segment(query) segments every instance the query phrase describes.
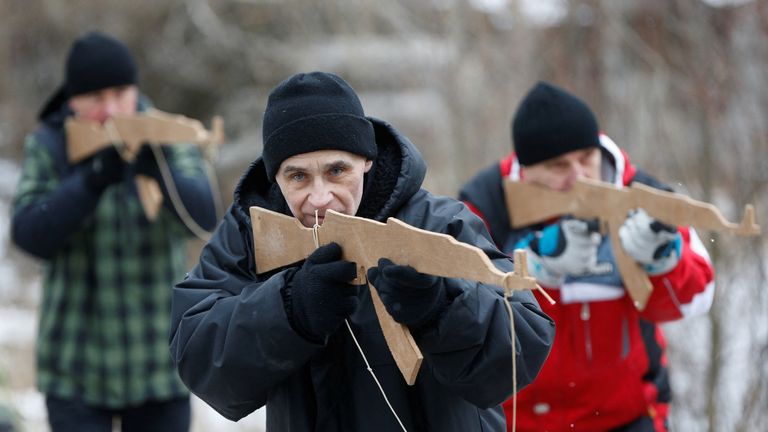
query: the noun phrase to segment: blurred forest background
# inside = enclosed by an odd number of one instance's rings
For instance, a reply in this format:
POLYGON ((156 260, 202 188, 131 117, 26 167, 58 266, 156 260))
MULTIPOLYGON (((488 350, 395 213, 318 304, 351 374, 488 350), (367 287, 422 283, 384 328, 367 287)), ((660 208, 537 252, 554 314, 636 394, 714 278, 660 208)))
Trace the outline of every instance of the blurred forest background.
MULTIPOLYGON (((239 174, 261 152, 261 118, 269 90, 292 73, 325 69, 343 76, 358 90, 367 114, 390 121, 419 147, 430 166, 425 186, 440 194, 455 196, 460 185, 480 169, 511 151, 509 121, 521 97, 538 80, 548 80, 575 92, 592 105, 604 131, 629 153, 635 163, 679 190, 719 206, 730 221, 740 219, 745 202, 756 204, 758 222, 766 226, 768 171, 768 1, 686 0, 329 0, 66 0, 0 0, 0 267, 0 401, 27 431, 46 430, 42 398, 34 389, 33 346, 39 293, 39 263, 18 251, 8 241, 10 203, 18 176, 24 135, 35 127, 37 111, 62 80, 64 58, 71 41, 88 30, 103 30, 125 41, 140 63, 140 87, 160 109, 199 119, 208 126, 213 115, 224 116, 227 140, 215 165, 224 202, 228 204, 239 174)), ((710 315, 665 325, 674 391, 672 426, 677 431, 768 431, 768 304, 765 237, 748 239, 700 233, 715 261, 718 289, 710 315)), ((259 419, 232 424, 196 404, 195 430, 260 430, 259 419)))

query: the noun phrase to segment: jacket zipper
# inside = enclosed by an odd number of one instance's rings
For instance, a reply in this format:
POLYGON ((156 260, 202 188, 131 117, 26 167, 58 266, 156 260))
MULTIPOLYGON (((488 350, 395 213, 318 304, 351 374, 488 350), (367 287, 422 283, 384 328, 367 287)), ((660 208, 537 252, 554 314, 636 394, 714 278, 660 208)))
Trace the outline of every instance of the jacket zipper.
POLYGON ((592 346, 590 326, 590 319, 591 315, 589 305, 590 304, 586 302, 582 304, 580 313, 580 317, 584 324, 585 350, 588 362, 592 362, 592 346))

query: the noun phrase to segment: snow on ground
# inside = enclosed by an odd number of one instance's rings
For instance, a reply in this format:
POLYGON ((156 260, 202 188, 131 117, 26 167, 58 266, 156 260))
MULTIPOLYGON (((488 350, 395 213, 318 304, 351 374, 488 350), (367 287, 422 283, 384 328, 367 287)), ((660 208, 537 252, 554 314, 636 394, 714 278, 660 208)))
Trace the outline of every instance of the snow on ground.
MULTIPOLYGON (((0 371, 4 371, 4 377, 14 386, 5 387, 0 395, 0 403, 7 405, 21 417, 21 426, 28 432, 45 432, 49 430, 46 420, 44 396, 35 389, 32 380, 18 378, 21 375, 32 377, 33 373, 30 369, 34 367, 33 348, 36 329, 36 315, 35 311, 0 305, 0 367, 0 371)), ((227 420, 198 398, 193 397, 193 419, 192 432, 263 432, 265 428, 266 411, 262 409, 255 412, 238 422, 234 422, 227 420)))
POLYGON ((258 410, 237 422, 233 422, 224 418, 201 400, 195 397, 193 400, 193 423, 192 432, 206 432, 210 431, 225 432, 261 432, 266 431, 265 423, 266 419, 266 409, 264 408, 258 410))

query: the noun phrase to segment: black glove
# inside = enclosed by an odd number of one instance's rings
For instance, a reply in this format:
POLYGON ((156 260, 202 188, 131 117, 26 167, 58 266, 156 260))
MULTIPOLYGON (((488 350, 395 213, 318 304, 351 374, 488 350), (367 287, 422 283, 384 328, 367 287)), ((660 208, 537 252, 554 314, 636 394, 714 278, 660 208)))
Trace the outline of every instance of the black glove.
POLYGON ((315 250, 306 260, 302 267, 295 272, 284 293, 290 306, 289 316, 296 331, 311 340, 321 340, 334 332, 343 321, 357 309, 359 303, 358 294, 358 287, 349 283, 356 275, 356 264, 341 259, 343 249, 336 243, 330 243, 315 250))
POLYGON ((387 310, 394 320, 404 325, 417 328, 430 323, 437 317, 447 303, 447 298, 441 277, 420 273, 410 266, 398 265, 386 258, 379 258, 378 267, 370 268, 367 273, 369 281, 376 288, 381 299, 387 310))
POLYGON ((134 174, 141 174, 155 179, 160 181, 162 180, 160 170, 152 148, 150 144, 143 144, 136 156, 131 166, 132 170, 134 174))
POLYGON ((110 145, 79 164, 79 165, 84 172, 86 185, 91 191, 101 194, 107 187, 120 181, 123 179, 125 163, 115 147, 110 145))

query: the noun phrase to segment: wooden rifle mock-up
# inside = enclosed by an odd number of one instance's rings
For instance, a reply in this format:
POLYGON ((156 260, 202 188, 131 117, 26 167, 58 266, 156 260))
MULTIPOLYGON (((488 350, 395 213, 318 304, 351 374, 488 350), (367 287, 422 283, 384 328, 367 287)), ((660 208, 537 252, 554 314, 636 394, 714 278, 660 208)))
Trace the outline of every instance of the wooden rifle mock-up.
MULTIPOLYGON (((540 289, 534 278, 528 276, 524 250, 516 252, 513 272, 505 273, 496 268, 486 254, 479 248, 459 241, 446 234, 436 233, 414 227, 394 218, 389 218, 386 224, 369 219, 345 215, 330 210, 326 212, 323 224, 315 229, 305 227, 295 218, 254 206, 250 210, 253 232, 256 272, 260 274, 304 260, 320 245, 336 242, 342 247, 344 259, 357 264, 357 277, 352 283, 367 284, 367 269, 378 265, 379 258, 386 257, 396 263, 413 267, 420 272, 442 277, 467 279, 503 287, 507 297, 512 295, 512 291, 540 289)), ((414 385, 423 357, 407 327, 396 322, 387 312, 374 287, 370 291, 375 310, 386 341, 398 367, 408 385, 414 385)))
MULTIPOLYGON (((70 163, 77 163, 110 146, 115 146, 123 159, 128 163, 134 160, 143 144, 193 143, 201 146, 204 152, 211 153, 212 149, 223 142, 223 119, 217 115, 213 118, 210 132, 199 121, 181 115, 168 113, 154 109, 128 116, 115 116, 108 119, 102 124, 80 118, 70 117, 65 123, 68 159, 70 163)), ((141 205, 148 220, 155 220, 163 199, 161 189, 154 179, 141 175, 136 175, 136 183, 141 205)))
POLYGON ((504 179, 505 195, 511 226, 517 228, 543 222, 559 216, 568 215, 582 219, 599 219, 602 233, 609 233, 612 247, 620 274, 636 308, 643 311, 653 288, 647 274, 624 250, 620 242, 618 231, 630 211, 641 207, 651 216, 664 223, 675 226, 692 226, 698 229, 747 236, 759 235, 761 229, 755 222, 754 207, 746 204, 742 222, 738 224, 727 221, 715 205, 695 200, 682 194, 660 190, 635 182, 629 187, 620 187, 604 182, 580 178, 568 192, 556 191, 541 185, 504 179))

